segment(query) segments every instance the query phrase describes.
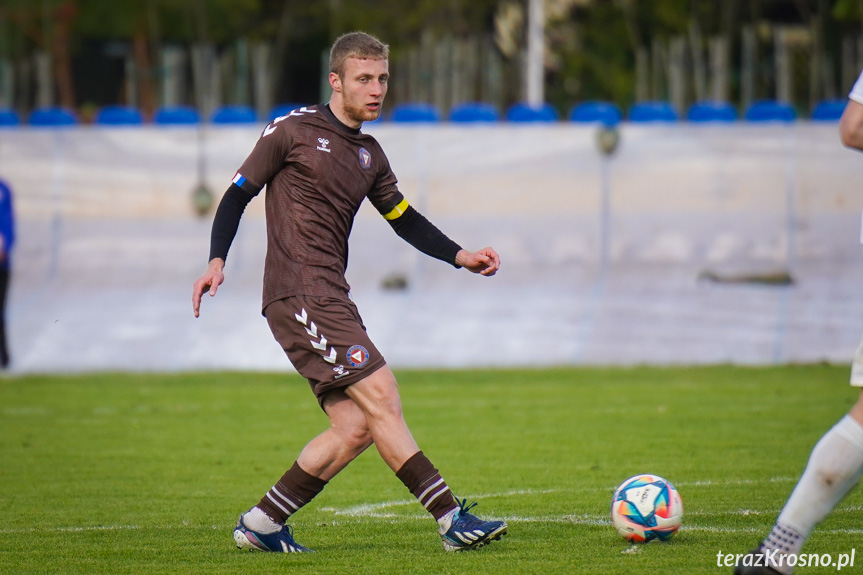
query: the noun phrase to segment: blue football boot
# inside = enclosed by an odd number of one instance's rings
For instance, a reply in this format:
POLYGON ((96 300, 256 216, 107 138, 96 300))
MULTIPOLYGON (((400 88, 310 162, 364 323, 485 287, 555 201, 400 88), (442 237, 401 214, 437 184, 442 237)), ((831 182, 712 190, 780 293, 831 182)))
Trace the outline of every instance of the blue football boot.
POLYGON ((243 549, 285 553, 306 553, 314 551, 301 545, 294 540, 291 526, 283 525, 279 531, 269 534, 260 533, 247 528, 244 523, 241 515, 234 531, 233 536, 238 548, 243 549))
POLYGON ((477 503, 466 505, 466 499, 460 501, 456 498, 459 507, 455 512, 451 520, 449 528, 440 532, 445 551, 459 551, 479 548, 495 540, 499 540, 507 531, 507 524, 503 521, 484 521, 469 512, 477 503))

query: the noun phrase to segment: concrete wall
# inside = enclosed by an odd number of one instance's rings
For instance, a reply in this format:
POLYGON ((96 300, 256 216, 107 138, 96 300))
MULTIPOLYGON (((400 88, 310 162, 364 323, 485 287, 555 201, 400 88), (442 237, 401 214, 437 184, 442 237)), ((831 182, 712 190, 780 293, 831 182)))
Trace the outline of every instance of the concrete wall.
MULTIPOLYGON (((622 125, 620 150, 606 160, 595 149, 596 128, 573 125, 416 126, 370 125, 367 130, 381 140, 408 199, 455 240, 472 249, 491 244, 500 252, 504 266, 496 278, 479 278, 424 257, 402 242, 369 206, 362 207, 352 236, 349 282, 372 337, 393 366, 498 366, 559 364, 849 361, 863 328, 863 262, 860 257, 860 214, 863 207, 863 156, 841 147, 835 124, 796 123, 789 125, 622 125), (710 281, 704 278, 760 279, 775 273, 791 274, 792 286, 710 281), (381 286, 393 274, 407 278, 408 290, 387 290, 381 286)), ((191 284, 205 268, 211 217, 196 218, 190 197, 200 175, 218 197, 258 137, 259 128, 208 128, 202 135, 192 128, 80 128, 69 130, 20 129, 0 131, 0 173, 15 189, 20 234, 8 315, 14 369, 22 372, 117 369, 291 369, 259 313, 261 268, 264 250, 263 201, 257 198, 248 209, 229 258, 226 284, 197 321, 191 315, 191 284)))

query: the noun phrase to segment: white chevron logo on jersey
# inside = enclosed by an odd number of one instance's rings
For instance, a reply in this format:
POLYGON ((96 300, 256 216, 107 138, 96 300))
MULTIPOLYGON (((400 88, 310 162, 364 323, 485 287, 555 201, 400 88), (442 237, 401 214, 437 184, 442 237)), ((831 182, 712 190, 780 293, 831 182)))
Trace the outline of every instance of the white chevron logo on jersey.
POLYGON ((313 321, 309 322, 306 310, 302 307, 300 314, 295 314, 295 319, 304 326, 308 335, 315 339, 309 340, 313 348, 323 352, 322 359, 330 364, 334 364, 337 356, 336 350, 331 346, 329 354, 325 354, 328 342, 326 338, 323 334, 318 335, 317 327, 313 321))
POLYGON ((289 117, 295 117, 302 116, 305 114, 315 113, 316 111, 306 107, 302 107, 292 111, 285 115, 275 118, 272 123, 275 124, 289 117))
POLYGON ((302 116, 308 113, 315 113, 316 111, 306 107, 302 107, 291 111, 285 115, 275 118, 265 129, 261 137, 265 137, 275 131, 278 123, 287 118, 293 116, 302 116))
POLYGON ((317 110, 313 110, 306 108, 308 107, 302 107, 300 108, 292 111, 287 115, 290 116, 301 116, 306 113, 315 113, 316 111, 317 110))

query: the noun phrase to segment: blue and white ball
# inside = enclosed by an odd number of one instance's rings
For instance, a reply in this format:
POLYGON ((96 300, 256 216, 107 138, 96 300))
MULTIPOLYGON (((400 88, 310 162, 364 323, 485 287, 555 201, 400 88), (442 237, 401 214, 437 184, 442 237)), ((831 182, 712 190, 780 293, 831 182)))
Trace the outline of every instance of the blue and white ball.
POLYGON ((674 486, 663 478, 655 475, 643 474, 631 477, 622 483, 616 490, 612 501, 611 512, 612 524, 619 534, 629 541, 638 543, 656 540, 666 541, 674 535, 681 525, 683 514, 683 506, 681 498, 674 486))

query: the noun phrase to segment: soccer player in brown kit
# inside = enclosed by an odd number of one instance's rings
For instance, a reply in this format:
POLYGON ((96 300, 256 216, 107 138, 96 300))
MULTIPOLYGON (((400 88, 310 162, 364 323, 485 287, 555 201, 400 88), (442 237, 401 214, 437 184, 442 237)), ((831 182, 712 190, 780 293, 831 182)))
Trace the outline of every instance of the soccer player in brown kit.
POLYGON ((484 521, 469 512, 474 505, 455 498, 440 473, 418 447, 404 419, 396 379, 367 334, 344 277, 351 225, 362 201, 367 197, 398 235, 425 254, 484 276, 494 276, 500 265, 499 256, 491 247, 472 252, 459 247, 406 202, 379 142, 359 130, 363 122, 378 119, 388 84, 388 47, 369 34, 354 32, 339 37, 331 48, 329 64, 332 95, 329 104, 300 108, 269 123, 221 200, 213 222, 209 266, 193 287, 193 311, 197 318, 203 293, 214 296, 223 280, 224 263, 246 205, 266 185, 267 250, 263 284, 263 312, 274 335, 299 373, 308 380, 331 426, 307 444, 294 463, 253 508, 241 515, 233 534, 239 548, 279 552, 309 552, 295 540, 286 520, 323 490, 328 481, 373 443, 385 462, 438 523, 445 550, 456 551, 480 547, 505 535, 508 526, 502 521, 484 521))

